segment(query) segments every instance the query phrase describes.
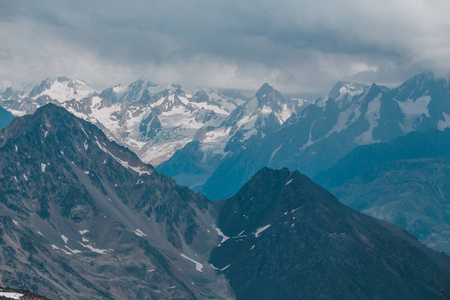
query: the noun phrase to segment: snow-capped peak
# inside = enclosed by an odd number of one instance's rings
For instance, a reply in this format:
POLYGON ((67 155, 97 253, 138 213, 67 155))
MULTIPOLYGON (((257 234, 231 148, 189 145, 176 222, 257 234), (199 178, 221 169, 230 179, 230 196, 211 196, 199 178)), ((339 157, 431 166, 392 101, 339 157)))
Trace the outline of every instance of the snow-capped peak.
POLYGON ((333 98, 335 101, 339 101, 351 98, 357 95, 358 95, 362 94, 367 86, 363 84, 357 83, 342 82, 338 82, 332 89, 329 94, 329 98, 333 98))
POLYGON ((31 91, 28 96, 33 99, 36 99, 42 96, 48 96, 52 99, 62 103, 73 99, 80 100, 87 97, 95 92, 95 90, 85 82, 77 79, 71 80, 66 77, 58 77, 57 80, 52 80, 48 79, 44 80, 41 84, 35 87, 31 91))

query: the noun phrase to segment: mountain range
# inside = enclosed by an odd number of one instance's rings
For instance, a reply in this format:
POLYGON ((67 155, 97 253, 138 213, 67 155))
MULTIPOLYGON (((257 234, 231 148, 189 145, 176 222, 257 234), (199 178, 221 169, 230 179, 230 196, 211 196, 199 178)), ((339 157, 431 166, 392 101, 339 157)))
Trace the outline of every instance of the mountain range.
POLYGON ((279 128, 259 139, 251 139, 242 147, 225 155, 216 169, 206 182, 202 190, 207 197, 214 200, 228 197, 235 193, 256 171, 264 166, 276 168, 286 167, 299 170, 306 175, 314 177, 318 173, 330 167, 352 150, 358 146, 389 141, 412 131, 432 129, 444 130, 450 126, 450 86, 448 80, 434 78, 432 74, 423 73, 408 80, 397 88, 390 89, 374 84, 367 86, 339 83, 332 89, 328 97, 301 106, 300 111, 285 121, 279 128), (219 183, 225 181, 230 183, 225 187, 219 183))
MULTIPOLYGON (((263 251, 256 254, 243 252, 240 242, 251 241, 243 232, 251 231, 258 241, 265 238, 257 232, 273 232, 272 220, 286 224, 288 214, 276 213, 285 192, 280 182, 288 182, 287 176, 307 178, 284 168, 297 169, 329 190, 346 205, 399 226, 436 250, 450 253, 449 200, 448 193, 450 105, 449 80, 435 78, 431 73, 421 73, 395 88, 340 82, 333 87, 327 97, 311 101, 285 98, 266 82, 250 99, 233 90, 186 88, 176 85, 161 86, 142 80, 97 92, 83 81, 60 77, 56 80, 46 80, 28 90, 15 91, 10 88, 0 94, 0 128, 9 125, 0 134, 0 181, 3 222, 1 257, 6 267, 0 278, 4 285, 23 288, 52 297, 105 298, 138 297, 149 294, 153 298, 246 298, 257 289, 261 290, 260 296, 275 297, 269 290, 282 294, 281 286, 290 286, 288 294, 310 295, 283 276, 280 286, 268 279, 295 262, 303 264, 302 258, 292 254, 292 261, 286 263, 280 258, 272 266, 272 273, 259 276, 260 266, 250 261, 274 255, 263 251), (103 280, 131 277, 114 289, 103 280), (265 191, 258 201, 252 201, 259 190, 265 191), (249 277, 261 280, 241 286, 249 277), (121 255, 130 251, 135 255, 124 259, 121 255), (145 283, 150 280, 158 283, 150 287, 145 283), (251 214, 259 215, 248 224, 251 214), (199 194, 177 184, 187 185, 199 194), (237 219, 234 214, 241 211, 243 215, 237 219), (212 203, 207 200, 228 199, 212 203), (264 166, 281 169, 274 171, 264 166), (55 252, 60 256, 50 259, 55 252), (144 264, 136 265, 136 259, 144 264)), ((332 224, 354 239, 352 227, 375 228, 363 235, 377 241, 369 260, 378 260, 395 249, 383 247, 383 243, 397 244, 390 235, 400 236, 409 249, 423 247, 390 227, 384 232, 378 224, 358 216, 359 223, 342 220, 308 220, 306 228, 323 232, 323 224, 332 224), (382 243, 378 235, 388 235, 382 243)), ((378 294, 370 285, 365 273, 356 267, 357 280, 338 269, 345 287, 341 297, 349 298, 366 293, 382 298, 398 298, 409 293, 401 289, 413 281, 426 280, 413 272, 396 283, 397 289, 387 286, 388 294, 378 294)), ((312 257, 302 252, 309 262, 320 257, 346 255, 352 249, 360 249, 345 263, 371 268, 360 261, 369 255, 356 244, 341 245, 340 253, 331 253, 329 242, 321 238, 312 257)), ((354 212, 341 205, 334 205, 336 199, 311 182, 305 190, 313 189, 322 208, 330 206, 341 214, 353 216, 354 212)), ((274 233, 281 247, 269 247, 275 253, 286 251, 288 242, 311 237, 295 231, 283 236, 284 227, 274 233)), ((431 268, 441 280, 447 274, 422 258, 435 254, 410 255, 419 268, 431 268)), ((440 280, 425 282, 426 288, 439 299, 446 296, 444 291, 435 290, 440 280)), ((321 291, 321 298, 331 297, 325 286, 314 283, 312 291, 321 291)), ((300 189, 292 203, 304 203, 298 198, 308 191, 300 189)), ((406 266, 386 264, 398 274, 406 266)), ((304 220, 320 210, 316 209, 301 216, 304 220)), ((316 279, 296 274, 310 284, 316 279)), ((324 261, 325 270, 334 267, 324 261)), ((382 274, 387 270, 372 270, 382 274)), ((327 276, 319 272, 313 276, 327 276)))
POLYGON ((55 80, 46 80, 29 91, 15 91, 10 88, 0 94, 0 104, 17 116, 33 113, 36 109, 46 104, 51 103, 62 106, 76 115, 100 127, 110 139, 133 150, 143 161, 157 165, 171 157, 175 151, 194 139, 198 131, 203 127, 216 126, 238 106, 247 100, 239 92, 231 90, 204 90, 197 88, 189 88, 187 93, 177 85, 160 86, 141 79, 126 85, 119 85, 97 92, 85 82, 80 80, 71 80, 65 77, 59 77, 55 80))
POLYGON ((152 164, 160 171, 174 178, 179 184, 186 185, 214 200, 230 197, 258 170, 264 166, 278 168, 287 167, 311 176, 329 168, 357 146, 389 141, 412 131, 432 129, 444 130, 450 126, 450 95, 449 80, 436 78, 430 73, 421 73, 395 88, 344 82, 338 82, 330 91, 329 96, 312 101, 285 98, 270 85, 264 84, 250 100, 235 90, 184 88, 178 85, 160 86, 141 79, 127 85, 118 85, 97 93, 83 81, 60 77, 56 80, 46 80, 27 91, 15 91, 10 88, 0 94, 0 104, 16 116, 31 113, 46 103, 55 103, 101 128, 109 138, 135 152, 142 161, 152 164), (230 183, 225 187, 221 184, 224 180, 230 183))
POLYGON ((342 204, 328 192, 297 171, 291 172, 287 169, 275 170, 263 168, 233 196, 219 204, 218 224, 224 235, 230 237, 211 252, 211 262, 218 268, 224 271, 238 299, 435 299, 450 297, 436 292, 448 284, 447 269, 448 257, 433 250, 426 249, 414 237, 397 227, 350 209, 342 204), (442 270, 436 273, 432 270, 436 267, 442 270))
POLYGON ((136 154, 108 139, 95 125, 78 118, 59 106, 48 104, 36 110, 34 114, 16 118, 0 132, 0 279, 3 286, 26 289, 50 298, 103 299, 235 299, 279 299, 304 298, 327 299, 345 298, 352 299, 450 299, 450 259, 445 255, 426 247, 398 227, 365 215, 346 207, 330 194, 298 171, 262 169, 233 196, 223 201, 213 202, 183 186, 139 160, 136 154))

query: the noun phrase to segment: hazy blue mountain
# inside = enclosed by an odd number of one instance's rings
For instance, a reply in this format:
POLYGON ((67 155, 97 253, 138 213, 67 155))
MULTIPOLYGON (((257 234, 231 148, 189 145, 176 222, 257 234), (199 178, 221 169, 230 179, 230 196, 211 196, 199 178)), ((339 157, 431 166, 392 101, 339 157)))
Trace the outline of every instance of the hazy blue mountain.
POLYGON ((277 170, 263 168, 233 196, 216 204, 220 210, 218 224, 223 234, 221 245, 213 249, 210 260, 213 265, 224 272, 238 299, 448 299, 450 295, 450 260, 447 256, 426 247, 400 228, 350 209, 342 204, 328 192, 297 171, 291 172, 287 169, 277 170))
POLYGON ((5 109, 2 107, 0 107, 0 129, 1 129, 7 126, 14 118, 14 116, 5 109))
POLYGON ((395 224, 418 237, 423 243, 440 251, 450 252, 450 187, 448 183, 450 179, 450 128, 443 131, 436 130, 430 130, 423 132, 412 132, 405 136, 397 138, 389 142, 358 147, 352 151, 331 168, 319 174, 316 178, 317 182, 321 184, 332 192, 345 204, 355 209, 395 224))

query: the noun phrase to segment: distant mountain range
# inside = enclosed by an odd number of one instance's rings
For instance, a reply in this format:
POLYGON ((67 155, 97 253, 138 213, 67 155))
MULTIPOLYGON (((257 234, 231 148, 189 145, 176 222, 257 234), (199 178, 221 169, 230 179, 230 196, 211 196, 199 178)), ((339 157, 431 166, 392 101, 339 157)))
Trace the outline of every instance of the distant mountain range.
POLYGON ((38 108, 48 103, 53 103, 64 107, 76 115, 100 127, 109 138, 133 150, 143 161, 157 165, 171 157, 175 151, 194 139, 198 131, 204 127, 216 126, 238 106, 246 101, 245 97, 235 90, 217 90, 193 88, 185 92, 178 85, 159 86, 143 80, 139 80, 127 85, 119 85, 97 93, 86 83, 80 80, 70 80, 65 77, 60 77, 56 80, 46 80, 29 91, 15 91, 10 88, 0 94, 0 104, 14 114, 19 116, 32 113, 38 108))
POLYGON ((304 298, 327 299, 450 299, 450 259, 445 255, 425 247, 412 236, 397 227, 362 214, 342 205, 330 194, 297 171, 262 169, 231 198, 214 203, 156 171, 151 165, 141 162, 134 153, 109 140, 97 127, 72 115, 63 108, 50 104, 40 108, 32 115, 16 118, 0 132, 0 276, 3 286, 26 289, 50 298, 103 299, 141 299, 145 298, 180 299, 281 299, 304 298))
POLYGON ((332 89, 328 97, 300 107, 300 111, 288 119, 279 128, 263 137, 250 139, 240 148, 229 152, 222 158, 219 165, 205 183, 202 192, 211 199, 219 199, 228 197, 236 192, 256 171, 264 166, 279 168, 285 167, 296 169, 309 176, 314 176, 321 171, 329 168, 353 149, 361 145, 390 141, 396 137, 404 135, 411 131, 433 129, 443 130, 450 126, 450 86, 448 80, 434 78, 431 74, 423 73, 410 79, 397 88, 390 89, 376 85, 367 86, 339 83, 332 89), (228 181, 226 188, 219 183, 228 181))
MULTIPOLYGON (((326 97, 311 102, 297 99, 287 99, 266 83, 249 100, 237 91, 193 88, 185 88, 176 85, 160 86, 141 79, 127 85, 120 85, 98 92, 82 81, 61 77, 56 80, 47 80, 26 91, 7 90, 0 93, 0 104, 16 116, 32 113, 47 103, 53 103, 96 125, 104 131, 107 137, 135 152, 142 161, 156 165, 156 170, 174 178, 178 184, 185 185, 213 200, 223 199, 232 196, 262 167, 297 169, 318 181, 351 207, 393 223, 417 236, 421 241, 434 248, 449 253, 450 237, 446 181, 448 149, 446 131, 450 126, 450 80, 435 78, 431 73, 421 73, 395 88, 344 82, 337 83, 326 97), (427 132, 424 136, 417 132, 427 132)), ((0 108, 5 126, 13 116, 0 108)))

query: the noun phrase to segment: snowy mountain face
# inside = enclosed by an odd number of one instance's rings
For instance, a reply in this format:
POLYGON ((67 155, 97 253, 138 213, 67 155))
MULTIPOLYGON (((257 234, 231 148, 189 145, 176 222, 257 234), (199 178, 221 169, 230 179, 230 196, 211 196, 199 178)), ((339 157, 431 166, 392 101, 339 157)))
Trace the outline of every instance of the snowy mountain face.
POLYGON ((83 81, 77 80, 69 80, 63 76, 54 81, 46 80, 31 90, 28 94, 15 92, 10 89, 1 94, 1 104, 16 116, 34 112, 38 108, 48 103, 53 103, 64 107, 76 115, 98 126, 112 139, 120 144, 125 145, 138 154, 143 161, 157 165, 171 157, 174 152, 193 140, 197 132, 204 127, 217 126, 238 106, 245 102, 246 98, 236 91, 224 90, 204 90, 196 88, 191 89, 187 92, 183 91, 180 86, 171 85, 167 86, 159 86, 143 80, 139 80, 125 86, 119 85, 97 93, 83 81))
POLYGON ((94 89, 87 84, 83 81, 79 80, 70 80, 66 77, 58 77, 56 81, 52 81, 48 79, 43 81, 39 86, 34 87, 31 91, 28 96, 33 99, 36 99, 40 97, 47 96, 62 103, 72 99, 80 100, 94 93, 94 89))
POLYGON ((200 190, 204 184, 224 158, 241 149, 245 149, 246 145, 251 141, 255 143, 276 130, 294 113, 300 108, 299 102, 295 100, 287 100, 277 91, 269 85, 265 83, 252 98, 242 105, 236 108, 219 126, 206 128, 197 134, 195 141, 189 144, 186 148, 179 151, 167 161, 161 164, 158 168, 162 173, 169 174, 182 184, 188 185, 196 190, 200 190), (186 160, 191 163, 185 164, 186 160))

